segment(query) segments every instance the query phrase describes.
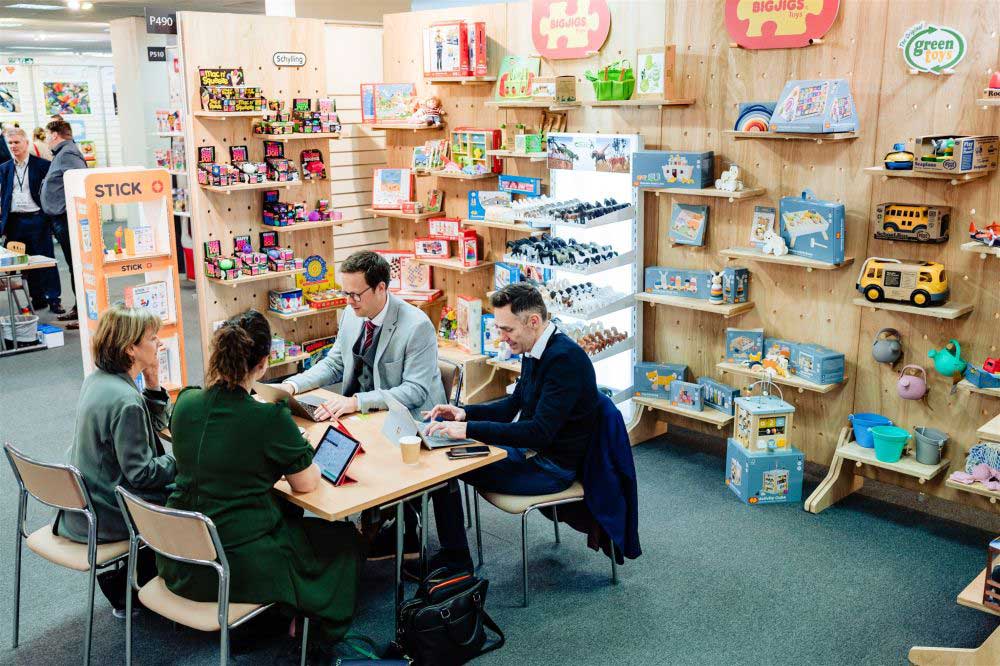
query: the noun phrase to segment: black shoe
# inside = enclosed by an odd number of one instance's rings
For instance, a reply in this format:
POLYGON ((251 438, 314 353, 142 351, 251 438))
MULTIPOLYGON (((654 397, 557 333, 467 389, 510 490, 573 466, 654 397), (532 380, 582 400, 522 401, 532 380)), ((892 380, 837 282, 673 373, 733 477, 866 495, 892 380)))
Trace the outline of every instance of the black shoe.
MULTIPOLYGON (((452 553, 441 551, 427 560, 426 572, 433 572, 438 569, 444 568, 447 576, 462 573, 474 573, 474 567, 469 553, 452 553)), ((419 560, 404 562, 402 569, 404 578, 414 582, 422 582, 421 569, 419 560)))
POLYGON ((78 318, 77 308, 75 305, 68 313, 61 315, 57 317, 58 321, 64 321, 62 322, 72 321, 76 321, 78 318))
POLYGON ((48 308, 53 314, 60 315, 65 315, 66 311, 59 302, 53 302, 48 304, 48 308))
MULTIPOLYGON (((396 537, 395 520, 391 520, 381 529, 372 542, 367 558, 370 561, 377 561, 394 559, 396 551, 396 537)), ((420 543, 415 531, 408 529, 404 531, 403 560, 410 560, 420 557, 420 543)))

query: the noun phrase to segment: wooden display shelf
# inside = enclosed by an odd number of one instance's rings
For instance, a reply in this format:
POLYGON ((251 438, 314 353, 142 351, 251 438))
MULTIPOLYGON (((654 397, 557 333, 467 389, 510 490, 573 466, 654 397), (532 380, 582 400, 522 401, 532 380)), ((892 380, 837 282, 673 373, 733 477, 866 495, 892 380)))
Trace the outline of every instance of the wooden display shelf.
POLYGON ((542 234, 548 230, 544 228, 534 227, 523 222, 504 222, 488 220, 478 220, 462 219, 462 225, 467 226, 498 229, 514 232, 533 234, 542 234))
MULTIPOLYGON (((592 363, 596 363, 605 359, 630 350, 634 348, 634 338, 630 338, 615 344, 596 354, 588 356, 592 363)), ((517 373, 521 372, 521 361, 501 361, 491 357, 486 364, 509 371, 517 373)))
MULTIPOLYGON (((148 260, 166 258, 172 256, 172 252, 167 251, 163 252, 157 252, 123 257, 107 258, 103 259, 102 263, 105 268, 113 268, 139 262, 143 262, 148 260)), ((131 274, 139 271, 130 271, 131 274)))
POLYGON ((264 311, 265 314, 280 320, 291 321, 299 319, 304 317, 308 317, 338 311, 348 306, 344 305, 320 309, 316 308, 311 308, 293 313, 280 313, 269 309, 264 311))
POLYGON ((612 269, 630 264, 634 261, 635 251, 629 251, 600 264, 589 266, 566 266, 552 265, 530 262, 511 257, 510 255, 504 255, 503 261, 507 263, 512 263, 520 265, 567 272, 579 275, 592 275, 612 269))
POLYGON ((711 424, 720 430, 732 421, 734 417, 712 409, 706 409, 702 411, 698 411, 675 405, 664 399, 636 396, 632 397, 633 403, 647 409, 657 410, 711 424))
POLYGON ((997 256, 1000 257, 1000 247, 991 247, 976 241, 971 241, 961 244, 960 249, 965 252, 976 253, 980 255, 980 258, 984 259, 989 255, 997 256))
POLYGON ((337 132, 317 132, 315 133, 301 133, 279 134, 254 134, 253 136, 260 139, 286 142, 292 140, 327 139, 325 140, 339 139, 341 134, 337 132))
POLYGON ((303 353, 295 356, 286 356, 283 360, 273 363, 269 363, 269 369, 280 367, 286 365, 294 364, 309 358, 311 354, 303 353))
POLYGON ((460 76, 458 77, 425 77, 425 82, 431 84, 450 84, 471 85, 484 84, 496 82, 497 76, 460 76))
MULTIPOLYGON (((1000 663, 1000 629, 996 629, 978 648, 929 647, 913 646, 908 653, 908 662, 920 666, 975 666, 1000 663)), ((986 605, 982 601, 986 578, 988 570, 984 569, 959 593, 956 599, 957 604, 996 616, 1000 616, 1000 612, 986 605)))
POLYGON ((626 100, 596 100, 584 102, 585 106, 598 108, 617 107, 658 107, 681 106, 689 106, 695 103, 695 99, 681 98, 677 99, 639 98, 626 100))
POLYGON ((978 98, 976 101, 977 104, 985 107, 992 106, 1000 106, 1000 98, 993 97, 995 98, 978 98))
POLYGON ((946 478, 945 485, 947 487, 959 491, 982 496, 988 498, 991 504, 996 504, 1000 497, 1000 491, 994 491, 987 488, 981 483, 977 481, 972 484, 963 484, 946 478))
POLYGON ((223 120, 233 118, 244 118, 263 117, 266 111, 243 111, 239 112, 217 111, 208 111, 203 110, 192 112, 192 116, 198 117, 206 119, 223 120))
POLYGON ((890 178, 910 178, 945 181, 950 181, 950 185, 957 185, 973 181, 991 175, 992 171, 983 171, 961 174, 941 174, 937 173, 912 170, 891 170, 884 167, 876 167, 865 167, 864 172, 873 176, 881 176, 885 179, 890 178))
POLYGON ((492 100, 485 102, 485 106, 503 109, 534 108, 537 109, 547 109, 551 111, 560 111, 577 109, 582 107, 581 101, 571 102, 557 103, 553 101, 534 100, 516 101, 498 101, 492 100))
POLYGON ((728 304, 714 304, 702 299, 671 296, 644 292, 634 295, 637 300, 653 304, 712 313, 721 315, 725 318, 733 317, 748 311, 754 308, 754 303, 750 301, 742 303, 728 304))
POLYGON ((765 194, 766 190, 760 187, 752 188, 746 188, 740 191, 730 192, 711 187, 712 188, 651 188, 643 191, 655 193, 658 197, 662 194, 691 196, 696 197, 702 197, 723 198, 732 201, 757 197, 765 194))
POLYGON ((498 177, 499 174, 494 173, 472 174, 457 172, 433 171, 429 174, 440 178, 444 178, 462 180, 484 180, 498 177))
POLYGON ((262 227, 268 230, 277 232, 279 234, 308 231, 317 229, 332 228, 344 224, 345 220, 320 220, 322 221, 304 222, 298 222, 291 225, 281 226, 275 226, 262 224, 262 227))
POLYGON ((384 130, 417 131, 434 131, 444 129, 444 124, 436 125, 423 125, 404 123, 376 123, 366 126, 374 130, 384 130))
POLYGON ((822 134, 804 133, 768 132, 725 130, 724 134, 738 140, 756 139, 769 140, 791 140, 814 141, 819 144, 828 141, 841 141, 852 140, 858 138, 860 134, 856 132, 839 132, 822 134))
POLYGON ((205 278, 210 282, 234 288, 238 286, 250 283, 276 279, 283 277, 304 273, 306 268, 280 271, 271 271, 262 274, 249 276, 243 276, 233 279, 223 279, 212 277, 205 278))
POLYGON ((459 258, 454 258, 442 259, 415 258, 415 262, 446 270, 457 271, 461 273, 468 273, 493 266, 495 262, 489 261, 480 261, 476 266, 464 266, 459 258))
POLYGON ((546 161, 548 157, 547 152, 532 153, 520 153, 509 150, 487 150, 485 154, 488 156, 503 158, 514 158, 529 159, 533 162, 539 162, 546 161))
POLYGON ((438 217, 442 217, 445 215, 443 211, 439 211, 434 213, 403 213, 396 209, 376 209, 368 208, 363 211, 375 217, 383 217, 397 219, 402 219, 414 221, 420 221, 431 218, 438 217))
POLYGON ((758 248, 734 247, 721 250, 718 254, 729 259, 743 259, 767 263, 781 264, 804 268, 809 272, 816 270, 836 270, 853 263, 854 257, 846 257, 841 264, 832 264, 804 257, 788 254, 780 256, 765 254, 758 248))
MULTIPOLYGON (((847 379, 840 383, 820 384, 806 380, 796 376, 784 377, 777 376, 770 379, 773 383, 793 387, 800 393, 807 391, 825 394, 846 383, 847 379)), ((728 372, 734 374, 760 379, 768 379, 768 373, 752 370, 735 363, 725 362, 716 363, 716 368, 724 373, 728 372)))
POLYGON ((1000 442, 1000 415, 999 415, 977 429, 977 436, 987 441, 1000 442))
POLYGON ((883 469, 918 479, 921 485, 933 479, 948 468, 950 460, 944 457, 937 465, 927 465, 917 462, 913 454, 904 454, 898 462, 890 463, 877 460, 874 449, 862 447, 853 440, 853 427, 843 427, 840 433, 837 447, 827 475, 805 502, 805 509, 813 514, 820 512, 863 487, 864 478, 854 472, 866 465, 883 469))
POLYGON ((979 610, 996 616, 1000 616, 1000 611, 994 609, 985 605, 982 601, 987 573, 985 567, 972 582, 970 582, 959 594, 956 601, 959 605, 979 610))
POLYGON ((521 373, 521 365, 520 361, 505 360, 505 361, 494 358, 489 358, 486 362, 489 366, 516 373, 521 373))
POLYGON ((980 388, 975 386, 967 380, 963 379, 957 385, 958 389, 966 392, 980 394, 992 397, 1000 398, 1000 388, 980 388))
POLYGON ((853 298, 853 303, 858 306, 914 314, 951 320, 956 319, 973 311, 973 305, 963 305, 947 304, 939 306, 920 307, 892 302, 871 302, 862 297, 853 298))
POLYGON ((297 186, 301 184, 301 180, 294 181, 274 182, 270 181, 263 183, 240 183, 228 186, 200 185, 201 189, 210 192, 229 194, 236 192, 260 190, 288 188, 297 186))

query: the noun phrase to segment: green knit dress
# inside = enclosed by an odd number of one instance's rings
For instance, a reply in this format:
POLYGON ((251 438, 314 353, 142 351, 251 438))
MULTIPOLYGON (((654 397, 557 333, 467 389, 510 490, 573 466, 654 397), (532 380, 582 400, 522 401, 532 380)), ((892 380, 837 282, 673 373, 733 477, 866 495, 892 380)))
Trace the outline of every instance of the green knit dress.
MULTIPOLYGON (((176 402, 170 425, 177 467, 176 488, 167 501, 168 507, 202 512, 215 522, 231 571, 230 596, 231 602, 267 603, 273 601, 298 610, 317 621, 318 635, 332 641, 340 640, 349 628, 355 608, 362 556, 360 537, 351 524, 303 517, 303 511, 277 495, 272 487, 281 476, 302 471, 312 463, 313 449, 300 433, 286 405, 260 403, 245 391, 214 387, 209 389, 189 388, 182 391, 176 402)), ((211 567, 186 564, 158 556, 158 571, 173 592, 196 601, 216 601, 219 577, 211 567)))

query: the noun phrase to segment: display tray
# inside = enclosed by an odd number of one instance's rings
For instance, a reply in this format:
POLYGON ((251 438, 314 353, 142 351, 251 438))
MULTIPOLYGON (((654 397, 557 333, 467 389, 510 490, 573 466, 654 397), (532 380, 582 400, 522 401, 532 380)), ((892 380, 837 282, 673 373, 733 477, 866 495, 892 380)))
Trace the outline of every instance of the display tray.
POLYGON ((845 257, 843 262, 839 264, 833 264, 790 254, 779 256, 763 253, 759 248, 741 247, 725 248, 719 252, 720 255, 729 259, 743 259, 768 263, 781 264, 804 268, 809 272, 816 270, 836 270, 853 263, 854 257, 845 257))
POLYGON ((656 410, 681 416, 713 425, 720 430, 732 421, 734 417, 710 408, 698 411, 671 404, 669 400, 639 396, 632 396, 633 404, 641 405, 656 410))
POLYGON ((877 460, 874 448, 861 447, 856 441, 850 441, 836 449, 836 453, 846 459, 895 472, 917 478, 923 483, 935 477, 949 467, 950 460, 946 458, 942 459, 937 465, 927 465, 917 462, 913 454, 904 454, 898 462, 885 462, 877 460))
POLYGON ((498 229, 512 232, 527 233, 535 235, 544 233, 546 229, 531 226, 522 222, 503 222, 488 220, 480 220, 462 219, 463 226, 467 226, 498 229))
POLYGON ((223 279, 212 277, 207 277, 208 281, 230 287, 235 287, 249 283, 271 280, 303 273, 305 272, 305 268, 280 271, 271 271, 259 275, 243 276, 233 279, 223 279))
POLYGON ((722 304, 714 304, 704 299, 691 298, 672 296, 643 292, 635 295, 635 299, 652 304, 707 312, 721 315, 726 319, 746 312, 754 308, 754 303, 750 301, 742 303, 722 304))
POLYGON ((950 181, 951 185, 957 185, 973 181, 991 175, 993 171, 982 171, 960 174, 950 174, 912 170, 891 170, 884 167, 880 167, 874 166, 865 168, 864 172, 873 176, 881 176, 884 178, 909 178, 950 181))
POLYGON ((941 306, 920 307, 892 302, 871 302, 862 297, 853 298, 853 303, 858 306, 913 314, 944 319, 956 319, 973 311, 973 305, 947 303, 941 306))
POLYGON ((591 266, 556 266, 545 264, 529 262, 512 257, 504 254, 503 261, 507 263, 512 263, 524 266, 529 266, 560 271, 582 275, 591 275, 615 268, 631 264, 634 260, 634 251, 629 251, 603 263, 591 266))
POLYGON ((843 141, 857 139, 861 135, 856 132, 810 133, 777 132, 740 131, 734 130, 725 130, 724 134, 738 140, 756 139, 765 140, 795 140, 814 141, 819 144, 828 141, 843 141))
MULTIPOLYGON (((800 394, 806 390, 818 393, 828 393, 847 382, 846 376, 843 382, 837 383, 821 384, 809 381, 793 375, 789 377, 782 377, 776 376, 770 379, 773 383, 796 388, 800 394)), ((768 379, 768 373, 752 370, 735 363, 725 362, 716 363, 716 368, 725 373, 730 373, 760 379, 768 379)))

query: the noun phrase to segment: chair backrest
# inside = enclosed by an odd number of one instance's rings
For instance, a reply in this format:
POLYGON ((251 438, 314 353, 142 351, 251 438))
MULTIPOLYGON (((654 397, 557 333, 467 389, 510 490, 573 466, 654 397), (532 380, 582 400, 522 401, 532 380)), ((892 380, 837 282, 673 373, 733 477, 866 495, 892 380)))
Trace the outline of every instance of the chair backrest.
POLYGON ((13 252, 23 254, 26 252, 26 244, 22 242, 16 241, 8 241, 7 245, 7 249, 13 252))
POLYGON ((89 510, 89 499, 82 476, 77 469, 69 465, 45 463, 32 459, 15 448, 9 442, 4 444, 4 450, 19 485, 36 499, 48 505, 61 509, 80 511, 89 510))
POLYGON ((176 560, 204 563, 213 563, 222 558, 221 548, 214 524, 207 516, 199 513, 172 509, 149 503, 118 486, 116 490, 123 513, 126 517, 128 526, 134 537, 139 537, 160 554, 176 560))
POLYGON ((459 405, 461 398, 462 376, 463 375, 462 366, 449 360, 438 358, 439 369, 448 402, 453 405, 459 405))

